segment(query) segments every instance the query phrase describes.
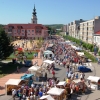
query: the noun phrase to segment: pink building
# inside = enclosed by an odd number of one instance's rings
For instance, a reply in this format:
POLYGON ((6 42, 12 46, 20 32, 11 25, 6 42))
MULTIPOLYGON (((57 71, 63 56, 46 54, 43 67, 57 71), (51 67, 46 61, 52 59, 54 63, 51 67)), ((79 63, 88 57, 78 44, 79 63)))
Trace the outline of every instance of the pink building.
POLYGON ((46 27, 41 24, 9 24, 5 26, 5 31, 8 35, 13 37, 16 38, 23 38, 30 39, 41 38, 39 37, 44 38, 48 37, 48 31, 46 27))
POLYGON ((37 12, 36 14, 35 4, 34 7, 32 15, 31 22, 32 23, 26 24, 9 24, 5 26, 5 31, 8 35, 13 37, 14 39, 17 38, 31 39, 40 38, 40 37, 43 38, 43 39, 48 37, 48 29, 44 26, 41 24, 37 24, 37 14, 36 16, 37 12))

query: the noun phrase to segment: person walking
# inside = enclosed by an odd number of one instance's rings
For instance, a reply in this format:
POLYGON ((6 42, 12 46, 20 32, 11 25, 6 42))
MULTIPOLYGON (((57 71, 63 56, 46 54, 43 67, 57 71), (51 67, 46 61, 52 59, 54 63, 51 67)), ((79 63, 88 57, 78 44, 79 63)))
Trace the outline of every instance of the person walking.
POLYGON ((19 73, 19 66, 17 66, 17 73, 19 73))
POLYGON ((55 71, 53 69, 52 72, 53 77, 55 77, 55 71))
POLYGON ((45 71, 45 75, 44 78, 45 76, 45 81, 47 81, 47 73, 45 71))

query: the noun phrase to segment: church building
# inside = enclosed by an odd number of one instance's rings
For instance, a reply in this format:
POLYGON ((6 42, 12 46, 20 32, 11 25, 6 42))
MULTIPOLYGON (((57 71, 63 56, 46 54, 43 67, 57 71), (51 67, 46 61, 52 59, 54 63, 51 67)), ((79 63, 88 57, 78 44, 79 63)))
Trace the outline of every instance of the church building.
POLYGON ((48 30, 44 25, 40 24, 37 23, 37 15, 35 7, 35 4, 34 6, 33 13, 32 14, 31 23, 25 24, 20 24, 22 23, 18 24, 17 23, 15 24, 11 24, 5 25, 5 31, 8 35, 9 36, 13 37, 14 39, 18 38, 23 39, 35 39, 39 38, 37 39, 42 38, 44 39, 48 37, 48 30))

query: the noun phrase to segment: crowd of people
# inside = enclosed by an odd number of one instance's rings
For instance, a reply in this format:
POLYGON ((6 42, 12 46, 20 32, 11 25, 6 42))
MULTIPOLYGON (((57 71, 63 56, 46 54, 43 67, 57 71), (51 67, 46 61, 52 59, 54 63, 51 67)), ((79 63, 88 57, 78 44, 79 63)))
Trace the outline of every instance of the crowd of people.
MULTIPOLYGON (((80 57, 77 53, 75 49, 74 49, 69 45, 61 42, 64 42, 64 40, 60 38, 55 39, 57 40, 53 39, 55 40, 46 40, 43 45, 41 50, 41 54, 43 57, 43 59, 48 59, 55 61, 55 64, 49 65, 47 67, 48 72, 45 75, 46 82, 43 82, 43 81, 39 84, 36 85, 34 82, 29 86, 28 84, 24 84, 18 89, 13 89, 12 92, 13 99, 15 99, 15 96, 19 97, 19 100, 39 100, 40 96, 41 98, 42 96, 47 94, 47 91, 53 87, 55 87, 65 89, 64 94, 64 100, 71 99, 72 94, 75 93, 78 95, 81 92, 86 92, 87 90, 87 85, 85 83, 85 74, 81 72, 76 72, 77 64, 80 65, 81 63, 81 65, 85 63, 87 61, 83 58, 85 57, 80 57), (66 81, 66 85, 64 86, 58 86, 56 85, 60 82, 59 81, 56 77, 55 68, 56 66, 63 67, 64 67, 66 71, 65 75, 66 73, 66 79, 64 76, 64 80, 61 81, 66 81), (47 44, 50 44, 48 43, 52 43, 55 45, 52 48, 52 52, 54 53, 54 57, 50 56, 52 57, 48 58, 48 56, 44 58, 43 51, 47 49, 47 44), (53 76, 50 78, 47 77, 48 73, 49 73, 51 72, 53 76), (81 80, 76 84, 73 80, 75 80, 77 79, 81 80)), ((56 96, 53 96, 55 100, 57 100, 56 96)))

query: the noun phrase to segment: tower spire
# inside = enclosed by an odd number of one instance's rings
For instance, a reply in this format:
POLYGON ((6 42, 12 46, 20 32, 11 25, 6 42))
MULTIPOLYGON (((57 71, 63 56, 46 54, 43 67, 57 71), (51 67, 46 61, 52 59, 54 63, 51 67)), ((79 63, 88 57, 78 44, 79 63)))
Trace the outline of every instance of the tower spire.
POLYGON ((35 3, 34 5, 33 14, 32 12, 33 16, 36 16, 37 12, 36 14, 35 3))
POLYGON ((31 22, 35 24, 37 24, 37 17, 36 13, 37 15, 35 5, 34 3, 34 8, 32 13, 32 17, 31 22))

